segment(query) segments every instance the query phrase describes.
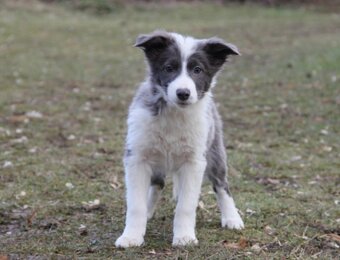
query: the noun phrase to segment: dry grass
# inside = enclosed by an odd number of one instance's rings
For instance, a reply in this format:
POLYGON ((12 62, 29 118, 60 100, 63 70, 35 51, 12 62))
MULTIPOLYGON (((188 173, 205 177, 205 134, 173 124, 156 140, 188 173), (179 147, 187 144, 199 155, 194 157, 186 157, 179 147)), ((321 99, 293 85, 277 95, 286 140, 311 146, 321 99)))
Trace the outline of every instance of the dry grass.
POLYGON ((63 6, 42 4, 32 1, 25 4, 18 2, 2 3, 0 10, 0 256, 9 255, 14 259, 33 256, 38 259, 51 258, 112 258, 135 259, 139 258, 200 259, 227 259, 304 258, 337 259, 339 250, 339 174, 339 115, 340 15, 310 12, 302 9, 270 9, 245 5, 238 7, 202 4, 189 5, 121 7, 105 16, 95 16, 87 13, 71 11, 63 6), (209 186, 204 186, 201 198, 207 210, 198 209, 197 229, 200 246, 191 248, 171 249, 173 206, 170 200, 171 182, 167 185, 163 202, 147 229, 145 247, 120 251, 114 247, 114 241, 123 229, 125 208, 122 163, 126 112, 136 86, 144 77, 143 53, 131 47, 137 34, 151 31, 157 28, 164 28, 201 37, 217 35, 238 45, 244 55, 231 61, 220 78, 215 94, 225 125, 232 191, 245 221, 246 229, 240 232, 221 229, 215 200, 209 186), (99 205, 88 203, 100 199, 99 205))

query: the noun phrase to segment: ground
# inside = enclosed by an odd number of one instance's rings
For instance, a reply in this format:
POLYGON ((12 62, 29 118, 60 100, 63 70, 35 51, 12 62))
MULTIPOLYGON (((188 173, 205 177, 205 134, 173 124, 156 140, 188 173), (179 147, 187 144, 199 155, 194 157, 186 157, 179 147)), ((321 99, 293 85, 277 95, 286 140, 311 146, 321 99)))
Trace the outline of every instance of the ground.
POLYGON ((174 259, 336 259, 339 255, 339 234, 340 230, 339 189, 340 158, 339 154, 340 56, 340 13, 311 11, 300 8, 283 7, 279 9, 248 5, 170 4, 166 6, 118 6, 105 14, 76 10, 64 5, 42 4, 31 0, 26 2, 4 0, 0 5, 0 259, 20 259, 25 258, 38 259, 53 258, 174 259), (230 58, 213 92, 224 122, 226 146, 229 157, 229 179, 231 190, 246 226, 242 231, 225 230, 220 227, 219 214, 211 187, 204 185, 197 215, 197 236, 200 242, 198 247, 171 248, 174 205, 171 200, 171 181, 167 182, 165 194, 153 220, 148 224, 144 247, 124 250, 115 248, 114 242, 123 230, 125 209, 122 158, 128 105, 138 84, 144 77, 145 69, 142 52, 132 46, 137 34, 150 32, 158 27, 200 37, 218 36, 238 46, 243 56, 230 58))

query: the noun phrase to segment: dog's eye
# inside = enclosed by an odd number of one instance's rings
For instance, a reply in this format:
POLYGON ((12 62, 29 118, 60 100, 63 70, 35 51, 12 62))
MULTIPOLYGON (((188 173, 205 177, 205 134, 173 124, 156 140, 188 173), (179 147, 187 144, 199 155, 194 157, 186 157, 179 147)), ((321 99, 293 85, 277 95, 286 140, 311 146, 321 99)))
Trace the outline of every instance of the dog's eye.
POLYGON ((174 71, 174 68, 170 65, 166 65, 164 69, 167 73, 170 73, 174 71))
POLYGON ((195 74, 199 74, 203 71, 202 70, 199 66, 196 66, 193 70, 193 71, 195 74))

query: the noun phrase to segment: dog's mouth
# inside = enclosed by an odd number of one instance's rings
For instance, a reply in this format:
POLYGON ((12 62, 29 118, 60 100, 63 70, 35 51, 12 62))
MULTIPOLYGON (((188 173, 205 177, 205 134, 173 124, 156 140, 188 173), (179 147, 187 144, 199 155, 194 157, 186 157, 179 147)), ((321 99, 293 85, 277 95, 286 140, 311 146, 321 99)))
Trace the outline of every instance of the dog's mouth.
POLYGON ((187 102, 183 102, 179 101, 179 102, 176 103, 180 106, 178 107, 183 107, 183 108, 188 106, 189 105, 191 104, 187 102))
POLYGON ((193 104, 192 102, 188 101, 183 101, 177 100, 175 101, 167 100, 167 104, 170 106, 180 108, 185 108, 193 104))

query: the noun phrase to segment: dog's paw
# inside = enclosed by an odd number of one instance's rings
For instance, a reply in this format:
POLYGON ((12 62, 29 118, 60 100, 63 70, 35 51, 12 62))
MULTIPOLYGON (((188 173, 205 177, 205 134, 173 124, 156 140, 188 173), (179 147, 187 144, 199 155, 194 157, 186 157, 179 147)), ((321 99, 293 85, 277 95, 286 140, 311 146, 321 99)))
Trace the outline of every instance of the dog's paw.
POLYGON ((239 215, 239 214, 235 215, 234 216, 222 219, 222 226, 223 228, 226 227, 230 229, 235 229, 239 230, 244 228, 244 224, 243 221, 239 215))
POLYGON ((184 237, 175 237, 173 238, 173 242, 172 244, 174 247, 179 246, 196 245, 198 244, 198 239, 197 241, 196 237, 186 236, 182 236, 184 237))
POLYGON ((141 246, 144 242, 144 241, 143 237, 137 238, 131 238, 123 236, 121 236, 116 240, 115 245, 116 247, 125 248, 132 247, 136 247, 141 246))

